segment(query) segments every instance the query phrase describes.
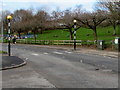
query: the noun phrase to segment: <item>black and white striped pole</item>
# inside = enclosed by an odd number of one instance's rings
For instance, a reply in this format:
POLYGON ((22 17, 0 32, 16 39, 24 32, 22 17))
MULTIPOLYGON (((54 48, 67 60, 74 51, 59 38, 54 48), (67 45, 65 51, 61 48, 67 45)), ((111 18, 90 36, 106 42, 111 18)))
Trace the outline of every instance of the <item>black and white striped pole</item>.
POLYGON ((76 24, 77 20, 72 21, 74 22, 74 50, 76 50, 76 24))
POLYGON ((11 30, 10 31, 11 28, 10 21, 12 18, 13 17, 9 15, 7 16, 8 24, 8 36, 9 34, 8 41, 8 55, 11 56, 11 50, 10 47, 11 49, 10 43, 10 39, 11 41, 10 36, 11 38, 10 34, 11 30))

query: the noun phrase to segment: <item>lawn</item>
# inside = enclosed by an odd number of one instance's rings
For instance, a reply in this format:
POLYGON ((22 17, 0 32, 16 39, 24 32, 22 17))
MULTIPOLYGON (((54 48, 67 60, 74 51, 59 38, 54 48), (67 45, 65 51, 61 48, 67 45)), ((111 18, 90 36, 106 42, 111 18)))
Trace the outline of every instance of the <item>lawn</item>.
POLYGON ((0 54, 6 54, 8 53, 4 51, 0 51, 0 54))
MULTIPOLYGON (((64 30, 46 30, 48 31, 44 31, 43 34, 37 34, 37 40, 70 40, 69 32, 68 32, 64 30)), ((113 32, 113 27, 111 26, 107 27, 99 27, 97 28, 98 40, 112 40, 117 36, 112 36, 113 32)), ((94 34, 92 30, 91 29, 81 28, 78 30, 77 31, 77 40, 94 40, 94 34)), ((117 29, 117 34, 119 37, 120 35, 120 34, 118 35, 119 31, 118 33, 118 26, 117 29)))

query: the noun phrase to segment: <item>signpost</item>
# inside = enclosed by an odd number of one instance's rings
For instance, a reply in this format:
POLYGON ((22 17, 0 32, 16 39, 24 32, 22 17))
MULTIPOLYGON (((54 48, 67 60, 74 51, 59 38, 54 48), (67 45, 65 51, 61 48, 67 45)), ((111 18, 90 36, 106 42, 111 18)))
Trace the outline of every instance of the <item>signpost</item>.
POLYGON ((74 22, 74 50, 76 50, 76 24, 77 20, 72 21, 74 22))
POLYGON ((114 42, 115 46, 115 47, 118 51, 119 53, 120 51, 120 37, 116 37, 114 42))
POLYGON ((10 26, 11 28, 10 23, 11 18, 12 20, 12 16, 8 15, 7 17, 8 23, 8 33, 9 37, 8 38, 8 55, 11 56, 11 52, 10 47, 11 49, 10 42, 11 38, 10 33, 10 28, 11 30, 10 26))

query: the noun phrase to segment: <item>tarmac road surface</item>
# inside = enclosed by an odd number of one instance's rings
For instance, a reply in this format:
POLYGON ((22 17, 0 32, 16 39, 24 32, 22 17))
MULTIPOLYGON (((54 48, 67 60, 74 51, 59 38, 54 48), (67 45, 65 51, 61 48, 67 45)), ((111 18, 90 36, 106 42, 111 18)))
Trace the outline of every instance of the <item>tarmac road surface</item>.
MULTIPOLYGON (((117 88, 118 86, 118 72, 117 74, 118 68, 118 58, 103 57, 103 56, 89 54, 81 53, 77 53, 73 51, 69 50, 55 49, 45 48, 36 46, 24 45, 12 45, 12 54, 20 57, 26 59, 27 63, 27 65, 16 69, 6 70, 2 72, 3 78, 3 87, 21 87, 25 88, 38 87, 36 88, 47 87, 66 88, 117 88), (38 78, 42 77, 42 80, 38 78), (43 84, 41 84, 42 82, 43 80, 43 84), (25 81, 21 81, 24 80, 25 78, 25 81), (30 77, 29 75, 30 72, 30 77)), ((6 50, 7 52, 7 45, 3 45, 3 50, 6 50)))

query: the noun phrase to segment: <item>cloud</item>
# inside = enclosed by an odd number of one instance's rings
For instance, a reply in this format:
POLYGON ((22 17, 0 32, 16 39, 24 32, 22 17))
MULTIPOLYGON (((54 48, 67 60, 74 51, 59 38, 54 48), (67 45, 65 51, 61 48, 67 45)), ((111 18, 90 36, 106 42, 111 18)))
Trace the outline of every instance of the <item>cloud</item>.
POLYGON ((88 10, 93 10, 91 9, 94 2, 96 2, 96 0, 5 0, 3 1, 4 5, 4 9, 8 10, 12 12, 16 11, 14 10, 25 9, 30 9, 28 8, 33 7, 35 9, 39 9, 43 8, 41 9, 46 10, 50 12, 53 10, 56 10, 58 8, 61 10, 70 9, 68 8, 73 8, 77 5, 83 5, 83 9, 84 8, 88 10))
POLYGON ((83 0, 85 1, 81 0, 4 0, 4 2, 45 2, 43 3, 54 2, 58 3, 61 2, 73 2, 74 4, 74 2, 78 3, 91 2, 95 2, 97 0, 83 0))
POLYGON ((5 6, 6 6, 6 4, 2 2, 0 2, 0 7, 5 6))

